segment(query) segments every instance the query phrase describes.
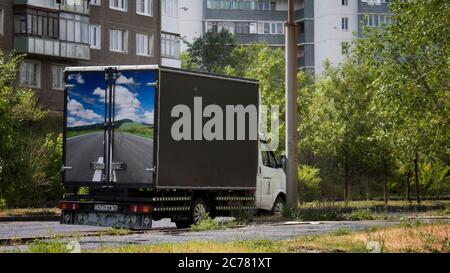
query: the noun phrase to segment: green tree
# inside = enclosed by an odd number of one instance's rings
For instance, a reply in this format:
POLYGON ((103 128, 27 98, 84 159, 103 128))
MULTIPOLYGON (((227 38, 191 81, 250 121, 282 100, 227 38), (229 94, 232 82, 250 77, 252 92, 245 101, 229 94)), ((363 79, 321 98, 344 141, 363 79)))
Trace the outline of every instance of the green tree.
POLYGON ((396 0, 391 3, 390 7, 394 14, 392 25, 379 28, 370 28, 366 30, 362 38, 356 42, 355 53, 360 62, 368 66, 372 73, 376 74, 377 80, 373 83, 377 90, 378 111, 384 113, 385 123, 391 124, 391 128, 387 133, 394 147, 397 165, 403 168, 407 166, 406 173, 410 173, 410 167, 415 180, 417 201, 420 202, 419 168, 421 157, 429 157, 438 159, 445 165, 449 165, 450 148, 449 150, 450 136, 449 130, 450 118, 449 108, 450 104, 450 48, 448 27, 450 23, 450 6, 447 0, 432 0, 400 1, 396 0))
POLYGON ((61 165, 61 138, 55 139, 54 135, 36 134, 47 113, 41 109, 34 91, 16 86, 16 77, 18 67, 22 60, 22 56, 11 54, 6 55, 0 52, 0 199, 5 199, 7 204, 16 204, 27 201, 35 202, 49 198, 50 192, 54 195, 52 200, 56 199, 60 188, 59 169, 61 165))
POLYGON ((366 155, 370 152, 370 136, 372 135, 374 116, 370 108, 373 102, 374 90, 370 84, 373 80, 372 74, 368 71, 367 67, 350 60, 335 68, 326 63, 325 67, 324 78, 317 82, 312 99, 309 105, 308 116, 304 123, 302 142, 311 148, 316 155, 332 159, 343 177, 344 183, 344 199, 348 201, 351 181, 359 164, 363 163, 366 155))
POLYGON ((193 43, 188 45, 187 54, 183 59, 183 68, 191 69, 195 69, 208 72, 223 73, 223 68, 229 64, 231 54, 236 45, 235 39, 232 34, 225 30, 217 33, 212 32, 208 32, 193 41, 193 43))
POLYGON ((232 52, 229 65, 225 67, 225 73, 230 76, 243 77, 258 80, 261 100, 261 104, 270 107, 273 105, 279 106, 280 114, 280 144, 278 152, 284 151, 284 146, 285 124, 284 120, 285 110, 284 72, 285 66, 283 50, 277 49, 273 49, 264 44, 253 44, 248 46, 239 46, 232 52))

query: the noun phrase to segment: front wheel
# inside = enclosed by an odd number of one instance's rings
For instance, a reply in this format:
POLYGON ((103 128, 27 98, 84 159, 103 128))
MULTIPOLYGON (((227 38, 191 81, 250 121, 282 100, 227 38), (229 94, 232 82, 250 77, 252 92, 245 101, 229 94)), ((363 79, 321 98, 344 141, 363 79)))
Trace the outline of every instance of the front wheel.
POLYGON ((280 197, 277 197, 274 203, 272 210, 272 215, 277 216, 282 216, 285 205, 285 204, 284 200, 280 197))

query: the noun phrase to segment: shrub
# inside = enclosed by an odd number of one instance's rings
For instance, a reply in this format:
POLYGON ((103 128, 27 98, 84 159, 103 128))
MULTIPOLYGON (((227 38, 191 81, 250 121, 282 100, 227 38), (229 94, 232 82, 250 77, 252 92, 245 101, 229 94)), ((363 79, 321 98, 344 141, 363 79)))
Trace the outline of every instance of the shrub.
POLYGON ((319 200, 321 196, 321 189, 320 184, 322 180, 319 176, 319 169, 311 166, 305 165, 299 165, 298 170, 299 196, 300 195, 302 200, 305 201, 319 200))
POLYGON ((7 208, 6 207, 6 200, 4 198, 0 198, 0 210, 7 208))
POLYGON ((291 220, 315 221, 337 221, 345 219, 343 212, 340 207, 332 206, 327 207, 317 207, 299 208, 295 208, 285 207, 282 215, 291 220))
POLYGON ((191 226, 191 231, 202 231, 213 230, 217 230, 222 228, 220 224, 217 220, 212 218, 207 214, 204 217, 201 221, 191 226))

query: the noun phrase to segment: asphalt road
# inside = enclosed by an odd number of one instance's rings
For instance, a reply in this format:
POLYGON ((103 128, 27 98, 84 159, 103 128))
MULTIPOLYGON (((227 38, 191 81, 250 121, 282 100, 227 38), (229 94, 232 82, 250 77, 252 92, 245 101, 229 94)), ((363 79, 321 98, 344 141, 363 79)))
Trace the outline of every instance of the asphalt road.
MULTIPOLYGON (((398 222, 378 221, 357 221, 353 222, 349 221, 329 222, 285 222, 261 224, 256 224, 238 228, 212 231, 196 232, 192 232, 185 230, 176 230, 174 224, 168 219, 153 222, 153 228, 167 228, 163 229, 150 230, 139 233, 133 233, 126 235, 107 235, 97 236, 93 235, 79 236, 72 238, 64 238, 60 240, 68 241, 76 239, 80 244, 82 249, 90 249, 102 246, 115 246, 125 244, 141 244, 170 243, 175 243, 191 241, 224 241, 247 240, 259 240, 263 239, 278 240, 285 240, 306 235, 320 234, 334 231, 340 228, 344 228, 357 231, 366 229, 372 226, 386 226, 398 224, 398 222)), ((82 234, 87 232, 91 233, 97 231, 106 230, 106 228, 84 226, 62 225, 56 222, 10 222, 6 223, 0 223, 0 239, 23 238, 42 237, 60 235, 71 235, 82 234)), ((0 251, 10 251, 12 247, 6 245, 0 247, 0 251)), ((220 218, 219 221, 229 221, 231 218, 220 218)))
POLYGON ((72 167, 72 170, 65 171, 66 181, 74 181, 79 182, 92 181, 94 173, 94 170, 90 170, 90 163, 98 161, 99 157, 103 157, 103 132, 97 132, 99 133, 94 133, 77 136, 76 137, 68 138, 66 142, 66 165, 72 167))
MULTIPOLYGON (((114 138, 114 162, 124 162, 126 166, 125 170, 116 170, 116 182, 125 183, 152 183, 152 174, 146 171, 147 168, 153 167, 153 141, 145 138, 120 132, 116 132, 114 138)), ((83 182, 97 180, 100 176, 99 174, 95 180, 95 171, 90 169, 90 163, 102 161, 103 155, 103 132, 98 132, 74 137, 67 139, 67 148, 66 152, 67 160, 66 165, 72 167, 72 170, 66 172, 66 181, 70 181, 83 182)), ((101 175, 101 170, 96 172, 101 175)))
POLYGON ((116 132, 114 138, 114 161, 119 162, 125 162, 126 166, 126 170, 116 171, 117 178, 117 182, 126 183, 152 183, 152 173, 145 170, 153 167, 153 140, 152 140, 137 136, 120 132, 116 132))

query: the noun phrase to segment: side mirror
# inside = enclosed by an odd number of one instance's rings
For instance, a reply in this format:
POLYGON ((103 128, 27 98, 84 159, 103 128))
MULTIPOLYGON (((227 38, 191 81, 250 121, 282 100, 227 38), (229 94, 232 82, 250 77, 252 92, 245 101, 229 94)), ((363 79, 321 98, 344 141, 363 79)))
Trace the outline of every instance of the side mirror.
POLYGON ((281 155, 280 159, 281 163, 281 166, 283 170, 286 170, 287 160, 286 156, 285 155, 281 155))

